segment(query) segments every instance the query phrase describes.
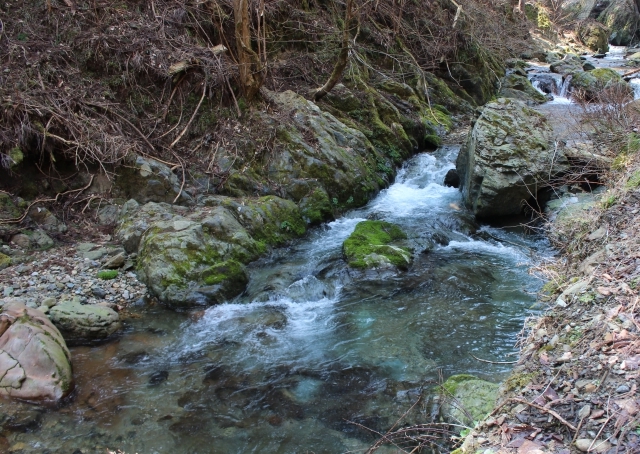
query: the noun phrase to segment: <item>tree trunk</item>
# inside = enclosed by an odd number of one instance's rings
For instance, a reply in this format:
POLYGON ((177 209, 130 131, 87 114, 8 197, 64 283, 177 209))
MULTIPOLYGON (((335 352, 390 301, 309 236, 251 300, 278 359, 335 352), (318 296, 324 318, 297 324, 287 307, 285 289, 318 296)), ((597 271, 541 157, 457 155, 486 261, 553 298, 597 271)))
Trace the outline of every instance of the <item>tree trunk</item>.
POLYGON ((264 77, 259 57, 251 48, 251 35, 249 9, 249 0, 234 0, 235 39, 237 48, 240 80, 244 96, 247 100, 251 100, 258 92, 263 82, 264 77))
POLYGON ((318 101, 333 89, 340 79, 348 62, 350 47, 350 29, 354 14, 353 13, 353 0, 347 0, 346 5, 344 26, 341 50, 330 77, 324 85, 316 90, 313 96, 315 101, 318 101))

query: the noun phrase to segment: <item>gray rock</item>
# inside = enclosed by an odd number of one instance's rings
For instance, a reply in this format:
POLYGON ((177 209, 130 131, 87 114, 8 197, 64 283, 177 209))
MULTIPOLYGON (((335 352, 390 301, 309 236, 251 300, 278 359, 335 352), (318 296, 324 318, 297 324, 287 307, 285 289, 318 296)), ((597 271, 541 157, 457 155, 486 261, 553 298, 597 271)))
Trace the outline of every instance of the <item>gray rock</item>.
POLYGON ((583 62, 577 55, 573 54, 568 54, 561 60, 550 64, 550 70, 555 73, 561 74, 565 76, 574 73, 583 71, 583 62))
POLYGON ((602 24, 594 21, 586 21, 578 25, 577 29, 577 33, 578 40, 588 48, 594 52, 605 53, 609 51, 609 37, 610 33, 609 29, 602 24))
POLYGON ((618 1, 612 1, 606 9, 598 16, 598 21, 610 29, 609 41, 612 45, 619 46, 626 46, 630 45, 633 39, 638 33, 636 16, 632 2, 618 1))
POLYGON ((105 248, 100 248, 92 250, 80 254, 81 256, 82 257, 91 260, 99 260, 105 256, 108 252, 109 251, 105 248))
POLYGON ((90 343, 93 341, 102 340, 107 338, 119 330, 121 326, 118 313, 108 308, 95 305, 83 305, 77 297, 72 300, 65 300, 50 309, 49 317, 54 324, 59 329, 66 341, 70 344, 77 344, 90 343))
POLYGON ((41 249, 47 249, 53 247, 55 243, 45 232, 39 229, 35 229, 31 237, 31 241, 35 244, 35 246, 41 249))
POLYGON ((573 75, 570 84, 570 88, 572 92, 579 91, 583 97, 587 100, 597 99, 598 95, 605 89, 610 88, 617 87, 624 92, 626 91, 631 97, 633 90, 631 86, 621 78, 621 77, 615 70, 608 68, 598 68, 588 72, 578 72, 573 75))
POLYGON ((69 394, 73 388, 73 380, 70 359, 70 354, 60 333, 43 313, 18 303, 3 306, 0 318, 0 395, 32 400, 58 400, 69 394))
POLYGON ((562 151, 554 151, 552 139, 552 128, 543 115, 516 100, 502 98, 485 106, 468 137, 465 145, 461 148, 456 164, 457 171, 459 175, 464 203, 480 218, 521 214, 524 202, 536 196, 538 191, 551 179, 568 169, 568 162, 562 151))
POLYGON ((616 392, 619 393, 626 393, 630 391, 630 387, 628 385, 624 384, 617 387, 616 392))
POLYGON ((120 211, 120 207, 113 205, 107 205, 99 210, 97 215, 98 219, 98 223, 103 226, 113 226, 117 224, 118 219, 120 211))
POLYGON ((501 82, 501 89, 499 93, 501 97, 518 99, 524 102, 535 104, 540 104, 548 101, 547 97, 535 89, 527 77, 513 73, 504 77, 501 82))
POLYGON ((122 267, 125 263, 125 253, 121 252, 122 253, 119 253, 107 260, 103 267, 107 269, 116 269, 122 267))
POLYGON ((33 206, 29 211, 29 217, 36 223, 44 230, 50 232, 56 232, 63 233, 67 231, 67 226, 62 222, 57 219, 47 208, 40 206, 33 206))
POLYGON ((123 167, 116 179, 114 190, 121 193, 126 198, 134 199, 140 203, 153 202, 172 202, 179 193, 178 202, 189 204, 193 202, 192 197, 186 192, 181 190, 181 182, 168 166, 153 159, 134 155, 129 159, 128 166, 123 167))
POLYGON ((106 291, 99 287, 92 287, 91 292, 92 290, 92 293, 96 298, 103 299, 106 297, 107 293, 106 291))

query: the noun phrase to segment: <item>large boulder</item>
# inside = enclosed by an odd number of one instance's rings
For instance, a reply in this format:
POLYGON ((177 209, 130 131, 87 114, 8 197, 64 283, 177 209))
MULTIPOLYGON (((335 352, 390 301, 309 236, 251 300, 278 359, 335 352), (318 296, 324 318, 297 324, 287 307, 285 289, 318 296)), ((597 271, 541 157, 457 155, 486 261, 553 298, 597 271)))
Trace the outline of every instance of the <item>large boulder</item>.
POLYGON ((577 37, 581 43, 594 52, 601 53, 605 53, 609 51, 609 36, 610 32, 608 28, 601 24, 595 21, 585 21, 578 26, 577 33, 577 37))
POLYGON ((32 400, 58 400, 69 394, 73 388, 73 379, 69 351, 60 333, 44 313, 19 303, 12 303, 4 306, 0 315, 0 395, 32 400))
POLYGON ((128 252, 138 252, 137 269, 140 277, 160 300, 176 308, 221 303, 243 292, 248 281, 244 265, 258 258, 272 246, 276 246, 305 233, 305 223, 295 203, 273 196, 251 199, 236 199, 219 196, 202 200, 205 206, 193 209, 165 204, 149 203, 141 207, 131 200, 123 206, 122 219, 116 234, 128 252))
POLYGON ((633 92, 632 87, 626 82, 622 78, 615 70, 608 68, 598 68, 591 71, 578 72, 574 74, 570 82, 570 90, 576 95, 587 100, 592 100, 597 99, 605 89, 616 89, 615 91, 631 96, 633 92))
POLYGON ((70 300, 64 300, 51 308, 48 315, 53 324, 58 328, 66 341, 71 345, 85 344, 103 340, 115 333, 121 328, 121 324, 119 316, 117 312, 110 308, 102 305, 82 304, 78 298, 70 300))
POLYGON ((606 9, 599 15, 598 20, 610 29, 609 41, 612 45, 619 46, 629 46, 634 37, 640 35, 640 31, 637 26, 637 18, 635 14, 634 7, 631 1, 612 1, 606 9))
POLYGON ((363 269, 370 268, 376 269, 396 267, 400 269, 407 269, 413 260, 411 249, 406 246, 405 241, 408 237, 397 225, 383 221, 368 220, 358 223, 353 233, 343 242, 343 253, 350 267, 363 269))
POLYGON ((527 77, 515 73, 511 73, 503 78, 499 95, 501 97, 518 99, 525 102, 533 104, 540 104, 548 101, 547 97, 534 88, 532 84, 527 77))
POLYGON ((493 409, 498 395, 499 385, 478 378, 472 375, 461 374, 449 377, 442 385, 444 397, 443 405, 441 407, 441 414, 444 420, 452 424, 471 426, 485 418, 493 409))
POLYGON ((464 202, 478 218, 514 215, 521 213, 525 202, 535 197, 540 189, 546 186, 548 181, 568 169, 567 160, 562 151, 554 149, 552 138, 552 128, 543 115, 517 100, 501 98, 486 105, 475 124, 459 154, 456 165, 460 179, 464 202))

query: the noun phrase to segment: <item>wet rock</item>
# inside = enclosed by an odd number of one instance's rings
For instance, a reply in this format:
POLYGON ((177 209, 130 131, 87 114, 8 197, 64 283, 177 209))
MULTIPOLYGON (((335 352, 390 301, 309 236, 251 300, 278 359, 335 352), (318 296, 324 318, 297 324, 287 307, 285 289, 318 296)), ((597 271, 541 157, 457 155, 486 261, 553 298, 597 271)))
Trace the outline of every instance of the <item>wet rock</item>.
POLYGON ((459 188, 460 182, 460 178, 456 170, 457 169, 450 169, 445 176, 444 180, 444 184, 445 186, 450 187, 459 188))
POLYGON ((363 269, 370 268, 374 269, 395 267, 407 270, 413 259, 412 251, 405 245, 406 235, 397 225, 382 221, 362 221, 356 225, 354 232, 343 242, 343 253, 350 267, 363 269))
POLYGON ((455 375, 450 377, 443 383, 443 387, 446 392, 441 410, 442 415, 445 420, 456 424, 473 425, 474 421, 480 421, 493 410, 498 393, 499 385, 488 382, 471 375, 455 375))
POLYGON ((121 324, 117 312, 107 307, 96 305, 82 305, 78 297, 71 300, 67 300, 63 301, 50 309, 49 317, 60 331, 67 342, 76 345, 106 339, 121 328, 121 324))
POLYGON ((4 305, 0 317, 0 395, 32 400, 58 400, 69 394, 73 388, 73 380, 69 352, 60 333, 43 313, 18 303, 4 305))
POLYGON ((456 166, 461 182, 460 188, 462 192, 464 202, 478 218, 514 215, 520 214, 523 204, 530 199, 552 178, 568 169, 568 163, 562 152, 555 152, 552 140, 552 128, 543 115, 516 100, 502 98, 485 106, 468 137, 457 158, 456 166))
POLYGON ((5 430, 11 432, 15 432, 22 433, 36 430, 41 426, 43 410, 32 405, 16 402, 11 405, 3 405, 2 409, 0 409, 0 430, 5 430))
POLYGON ((158 371, 152 374, 150 377, 148 382, 149 386, 156 386, 167 380, 169 375, 169 372, 165 370, 161 370, 163 371, 158 371))

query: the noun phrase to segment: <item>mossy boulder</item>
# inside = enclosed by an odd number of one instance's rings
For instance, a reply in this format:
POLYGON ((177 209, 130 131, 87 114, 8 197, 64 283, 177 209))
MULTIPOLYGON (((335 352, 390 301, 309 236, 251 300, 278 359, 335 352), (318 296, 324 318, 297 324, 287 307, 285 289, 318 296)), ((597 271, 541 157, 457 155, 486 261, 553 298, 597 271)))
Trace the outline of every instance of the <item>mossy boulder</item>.
POLYGON ((104 340, 118 331, 122 327, 118 313, 106 306, 87 304, 82 304, 78 297, 70 300, 63 300, 51 308, 48 315, 52 322, 58 329, 67 343, 71 345, 90 344, 96 341, 104 340))
POLYGON ((478 218, 486 218, 521 214, 523 203, 536 196, 538 190, 546 186, 550 179, 568 170, 568 162, 562 151, 556 151, 553 146, 552 127, 544 116, 517 100, 501 98, 484 107, 459 154, 456 165, 464 202, 478 218))
POLYGON ((299 209, 294 202, 273 196, 239 199, 212 195, 201 202, 205 205, 192 209, 160 203, 148 203, 141 207, 137 203, 130 201, 123 206, 122 217, 116 234, 128 252, 138 252, 137 270, 140 277, 160 300, 175 308, 180 308, 221 303, 240 294, 249 282, 243 266, 268 252, 270 246, 277 246, 306 233, 306 224, 299 209))
POLYGON ((598 68, 591 71, 578 72, 573 75, 570 84, 570 88, 572 92, 587 100, 592 100, 597 98, 601 94, 603 90, 610 89, 616 89, 631 96, 633 91, 630 85, 622 79, 616 71, 609 68, 598 68))
POLYGON ((478 378, 472 375, 462 374, 449 377, 442 385, 443 391, 443 404, 441 408, 441 414, 444 420, 453 424, 459 424, 469 426, 473 426, 475 422, 481 421, 493 410, 498 394, 499 385, 478 378))
POLYGON ((8 256, 2 253, 0 253, 0 270, 2 270, 6 268, 11 265, 11 258, 8 256))
POLYGON ((501 89, 498 96, 502 97, 518 99, 525 102, 533 104, 540 104, 548 101, 547 97, 535 89, 527 77, 513 73, 504 77, 501 84, 501 89))
POLYGON ((599 22, 593 21, 585 21, 580 24, 577 29, 577 34, 578 40, 588 48, 594 52, 601 53, 605 53, 609 51, 609 38, 610 32, 608 28, 599 22))
POLYGON ((409 267, 413 258, 411 249, 406 246, 407 235, 396 225, 388 222, 371 220, 358 223, 353 233, 343 242, 343 253, 350 267, 354 268, 365 269, 389 268, 394 267, 405 270, 409 267))

